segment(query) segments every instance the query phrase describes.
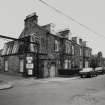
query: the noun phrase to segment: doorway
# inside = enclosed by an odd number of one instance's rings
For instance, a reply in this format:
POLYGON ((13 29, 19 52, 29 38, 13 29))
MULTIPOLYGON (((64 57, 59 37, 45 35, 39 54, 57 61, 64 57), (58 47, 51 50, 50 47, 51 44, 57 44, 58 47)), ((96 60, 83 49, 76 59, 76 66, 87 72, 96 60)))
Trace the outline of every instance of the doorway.
POLYGON ((23 73, 24 71, 24 60, 22 59, 20 59, 20 72, 23 73))
POLYGON ((55 64, 51 64, 50 71, 50 77, 52 78, 56 76, 56 69, 55 64))

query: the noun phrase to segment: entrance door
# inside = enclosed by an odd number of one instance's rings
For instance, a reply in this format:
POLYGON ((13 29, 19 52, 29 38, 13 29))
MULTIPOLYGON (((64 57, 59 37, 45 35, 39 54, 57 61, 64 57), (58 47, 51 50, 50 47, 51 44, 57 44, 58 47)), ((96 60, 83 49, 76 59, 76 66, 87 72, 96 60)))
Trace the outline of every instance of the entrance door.
POLYGON ((48 64, 46 60, 44 63, 44 77, 48 77, 49 75, 48 68, 48 64))
POLYGON ((20 72, 23 73, 24 69, 24 60, 22 58, 20 61, 20 72))
POLYGON ((50 70, 50 77, 53 77, 51 78, 55 77, 55 73, 56 75, 55 70, 56 72, 55 64, 52 64, 50 70))

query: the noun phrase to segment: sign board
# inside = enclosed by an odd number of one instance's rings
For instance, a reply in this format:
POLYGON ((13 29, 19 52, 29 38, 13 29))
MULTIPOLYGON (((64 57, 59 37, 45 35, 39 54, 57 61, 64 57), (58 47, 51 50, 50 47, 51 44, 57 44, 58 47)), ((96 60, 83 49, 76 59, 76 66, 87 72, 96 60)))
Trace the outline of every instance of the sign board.
POLYGON ((26 63, 26 68, 29 69, 33 69, 34 66, 32 62, 31 65, 29 62, 27 65, 26 63))
POLYGON ((30 60, 28 60, 27 63, 29 63, 29 64, 33 62, 30 60))
POLYGON ((31 57, 26 57, 27 61, 30 60, 32 61, 34 59, 31 57))
POLYGON ((33 73, 34 64, 32 63, 33 59, 33 57, 31 56, 27 56, 26 59, 27 63, 26 64, 26 68, 28 72, 28 75, 32 75, 33 73))
POLYGON ((32 63, 33 58, 31 57, 26 57, 27 61, 27 63, 32 63))
POLYGON ((32 75, 33 74, 31 69, 28 70, 28 75, 32 75))

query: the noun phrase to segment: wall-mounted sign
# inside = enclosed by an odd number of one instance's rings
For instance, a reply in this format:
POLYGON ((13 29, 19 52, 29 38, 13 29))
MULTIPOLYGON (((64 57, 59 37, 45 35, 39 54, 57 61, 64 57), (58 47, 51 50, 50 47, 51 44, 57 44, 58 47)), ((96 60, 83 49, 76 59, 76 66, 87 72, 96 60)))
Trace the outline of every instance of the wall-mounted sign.
POLYGON ((28 70, 28 75, 32 75, 33 74, 31 69, 28 70))
POLYGON ((29 64, 33 62, 30 60, 28 60, 27 63, 29 63, 29 64))
POLYGON ((26 57, 27 61, 27 63, 32 63, 33 58, 31 57, 26 57))
POLYGON ((33 59, 33 57, 26 57, 27 61, 30 60, 32 61, 33 59))
POLYGON ((33 73, 34 64, 33 63, 33 57, 31 56, 27 56, 26 59, 27 63, 26 64, 26 68, 28 72, 28 75, 32 75, 33 73))
POLYGON ((34 66, 33 63, 29 64, 31 63, 27 63, 26 66, 27 69, 33 69, 34 66))

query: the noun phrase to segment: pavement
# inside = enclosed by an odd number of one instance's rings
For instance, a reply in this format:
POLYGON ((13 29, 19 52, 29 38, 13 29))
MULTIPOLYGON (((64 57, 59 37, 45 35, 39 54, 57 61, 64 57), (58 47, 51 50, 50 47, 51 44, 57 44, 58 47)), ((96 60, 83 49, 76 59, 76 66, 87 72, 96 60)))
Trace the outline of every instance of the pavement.
POLYGON ((12 84, 8 82, 0 81, 0 90, 9 89, 13 87, 13 85, 12 84))
POLYGON ((26 79, 21 77, 5 75, 1 75, 0 73, 0 80, 4 80, 7 82, 12 84, 13 86, 13 88, 6 90, 0 90, 0 105, 39 105, 105 105, 105 75, 100 75, 96 77, 90 78, 83 78, 77 77, 63 78, 59 77, 53 78, 40 79, 30 78, 26 79))
POLYGON ((41 84, 51 82, 62 82, 60 81, 64 82, 63 81, 71 80, 79 78, 78 76, 76 77, 65 78, 59 77, 50 78, 36 79, 33 77, 27 78, 21 77, 14 75, 16 76, 5 74, 0 74, 0 90, 10 89, 14 87, 21 86, 26 86, 34 84, 41 84))
POLYGON ((1 72, 0 77, 0 90, 10 89, 13 88, 13 81, 16 82, 14 81, 19 80, 23 78, 21 77, 15 76, 7 74, 2 74, 1 72))

